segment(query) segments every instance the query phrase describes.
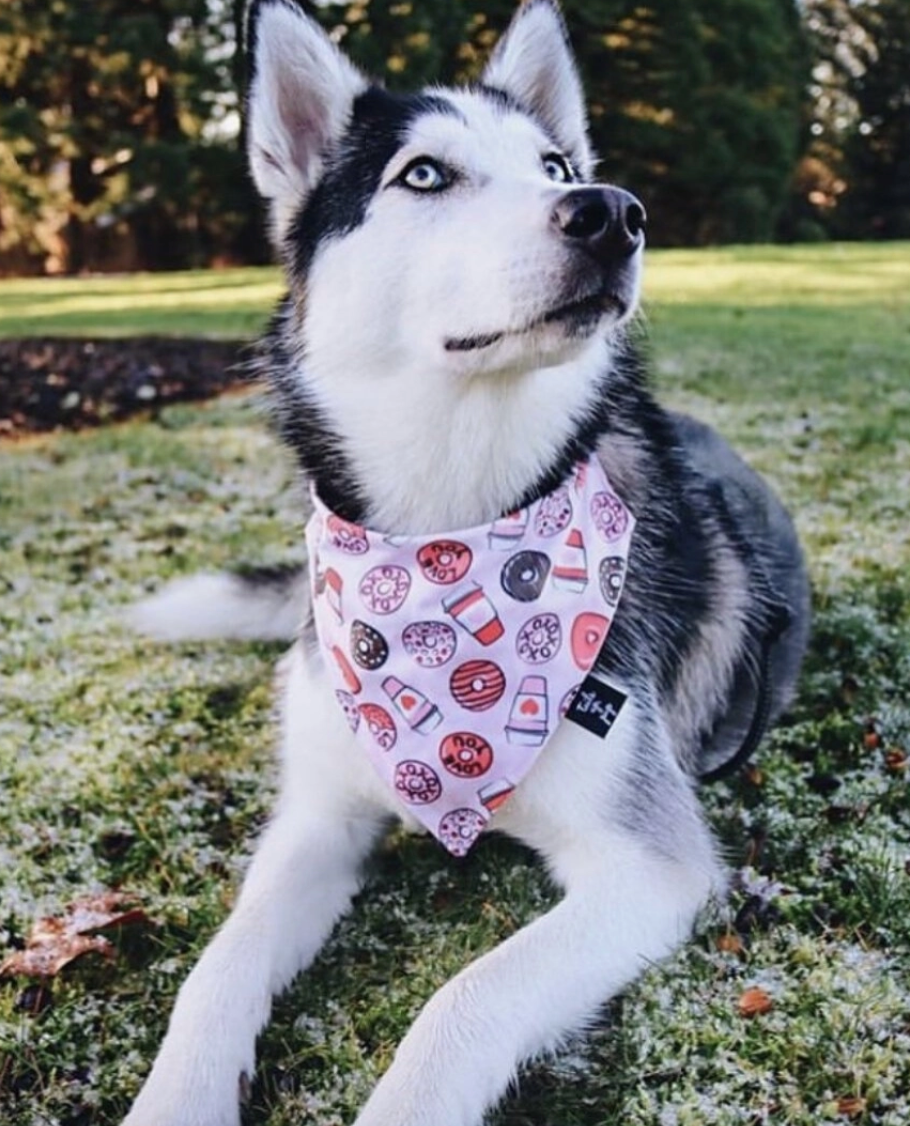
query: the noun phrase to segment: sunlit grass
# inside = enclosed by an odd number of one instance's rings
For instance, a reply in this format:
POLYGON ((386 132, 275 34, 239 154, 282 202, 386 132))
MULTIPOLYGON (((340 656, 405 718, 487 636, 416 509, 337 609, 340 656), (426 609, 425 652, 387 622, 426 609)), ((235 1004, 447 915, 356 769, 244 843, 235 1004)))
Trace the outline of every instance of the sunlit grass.
MULTIPOLYGON (((161 274, 0 281, 0 336, 52 334, 111 336, 144 333, 245 338, 258 332, 284 287, 277 269, 265 267, 161 274)), ((668 307, 700 303, 712 308, 791 309, 863 308, 864 315, 887 315, 906 308, 910 291, 910 243, 875 244, 829 244, 789 247, 736 247, 713 250, 648 251, 645 279, 645 303, 668 307)))
MULTIPOLYGON (((748 914, 748 889, 735 895, 730 915, 709 918, 670 963, 651 968, 570 1052, 533 1068, 491 1123, 650 1126, 905 1126, 910 1120, 910 771, 895 768, 893 751, 910 748, 910 251, 906 245, 675 251, 650 255, 646 290, 655 382, 662 399, 713 422, 772 480, 793 511, 809 559, 817 605, 814 643, 797 703, 756 759, 758 771, 704 791, 709 814, 733 869, 753 865, 773 880, 769 912, 748 914), (747 1021, 737 1011, 742 990, 758 985, 774 1000, 770 1012, 747 1021), (727 929, 743 934, 740 952, 717 947, 727 929), (879 743, 867 739, 874 715, 879 743)), ((53 1004, 38 1015, 24 979, 0 988, 0 1121, 5 1126, 115 1126, 147 1071, 178 986, 227 911, 250 845, 269 805, 275 781, 270 676, 281 646, 211 644, 164 647, 135 638, 122 626, 125 606, 166 577, 245 562, 275 563, 300 558, 301 500, 286 458, 267 435, 253 399, 227 398, 206 405, 168 407, 153 421, 0 444, 0 949, 20 943, 34 919, 99 886, 136 891, 158 926, 122 946, 113 964, 74 963, 52 984, 53 1004)), ((314 967, 278 1003, 261 1048, 247 1126, 349 1123, 421 1004, 447 977, 546 908, 554 892, 527 852, 497 838, 483 841, 465 864, 446 857, 432 841, 400 838, 371 865, 367 888, 314 967)), ((280 284, 275 271, 248 271, 0 284, 0 321, 43 332, 182 332, 245 335, 261 323, 280 284)))

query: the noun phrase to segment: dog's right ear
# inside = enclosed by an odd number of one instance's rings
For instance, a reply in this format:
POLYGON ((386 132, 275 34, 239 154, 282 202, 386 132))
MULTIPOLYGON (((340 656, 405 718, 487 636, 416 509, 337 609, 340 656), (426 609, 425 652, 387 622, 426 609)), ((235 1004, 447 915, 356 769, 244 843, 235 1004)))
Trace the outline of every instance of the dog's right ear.
POLYGON ((325 151, 343 132, 351 113, 354 98, 369 84, 320 27, 291 0, 252 0, 247 10, 245 39, 249 77, 247 104, 247 136, 250 167, 257 189, 271 204, 274 240, 279 244, 292 216, 317 181, 325 151))

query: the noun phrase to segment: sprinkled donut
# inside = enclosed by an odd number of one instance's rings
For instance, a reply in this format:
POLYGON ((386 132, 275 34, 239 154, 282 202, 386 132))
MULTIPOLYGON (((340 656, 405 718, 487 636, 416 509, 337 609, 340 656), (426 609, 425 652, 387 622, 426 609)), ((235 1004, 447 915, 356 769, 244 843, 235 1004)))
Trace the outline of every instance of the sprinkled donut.
POLYGON ((559 705, 558 713, 561 719, 565 717, 573 702, 576 695, 581 687, 581 684, 576 684, 565 693, 559 705))
POLYGON ((471 660, 460 665, 452 673, 449 686, 452 695, 456 702, 469 711, 483 711, 493 707, 501 698, 506 688, 506 679, 504 673, 494 662, 485 660, 471 660))
POLYGON ((381 667, 386 661, 389 655, 389 647, 381 633, 370 625, 359 620, 355 620, 351 626, 350 640, 352 657, 357 664, 364 669, 372 671, 381 667))
POLYGON ((456 632, 447 623, 435 621, 419 621, 409 625, 402 631, 402 642, 405 650, 420 667, 435 668, 445 664, 454 656, 457 646, 456 632))
POLYGON ((456 732, 448 735, 442 740, 439 750, 440 760, 447 771, 460 778, 473 778, 481 776, 489 770, 493 761, 493 751, 488 742, 480 736, 470 732, 456 732))
POLYGON ((599 569, 599 581, 601 593, 608 605, 615 606, 619 599, 622 589, 625 566, 622 556, 606 557, 601 561, 599 569))
POLYGON ((573 511, 572 504, 567 486, 563 485, 552 493, 541 500, 535 518, 535 530, 540 536, 550 537, 556 535, 567 527, 572 518, 573 511))
POLYGON ((590 500, 590 509, 596 528, 606 542, 612 543, 620 539, 626 531, 628 524, 628 513, 619 498, 612 492, 602 491, 595 494, 590 500))
POLYGON ((483 817, 473 809, 463 808, 450 811, 441 818, 438 827, 438 838, 453 855, 460 857, 465 856, 482 830, 486 823, 483 817))
POLYGON ((410 804, 428 804, 438 799, 443 791, 439 777, 432 768, 417 760, 403 760, 396 768, 394 778, 395 790, 410 804))
POLYGON ((384 615, 392 613, 399 609, 407 597, 411 584, 411 576, 405 568, 392 564, 372 567, 361 579, 358 589, 361 598, 368 609, 375 613, 384 615))
POLYGON ((333 546, 347 554, 356 555, 365 554, 369 549, 369 545, 365 531, 362 527, 342 519, 334 514, 330 514, 327 520, 327 527, 333 546))
POLYGON ((352 731, 356 732, 360 723, 361 715, 353 696, 349 693, 341 690, 336 690, 335 694, 347 721, 352 731))
POLYGON ((516 601, 525 602, 534 601, 540 596, 550 570, 551 562, 548 556, 541 552, 532 550, 524 550, 511 557, 502 568, 501 577, 501 584, 505 592, 516 601))
POLYGON ((367 725, 372 736, 377 745, 384 751, 390 750, 395 744, 397 740, 397 732, 394 722, 388 712, 379 705, 369 703, 361 705, 359 710, 363 720, 367 725))
POLYGON ((552 659, 560 649, 562 638, 561 626, 558 616, 552 613, 542 613, 531 618, 520 628, 516 640, 516 650, 520 659, 530 664, 542 664, 552 659))
POLYGON ((435 584, 446 585, 456 582, 463 578, 470 568, 472 561, 472 552, 465 544, 452 540, 437 540, 423 546, 417 551, 417 563, 426 579, 435 584))

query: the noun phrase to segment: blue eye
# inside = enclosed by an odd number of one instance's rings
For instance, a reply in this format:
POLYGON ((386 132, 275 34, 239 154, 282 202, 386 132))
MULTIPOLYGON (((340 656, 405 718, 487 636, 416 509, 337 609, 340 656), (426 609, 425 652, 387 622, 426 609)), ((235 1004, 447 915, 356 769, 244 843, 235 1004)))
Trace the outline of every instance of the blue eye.
POLYGON ((429 158, 421 157, 412 161, 398 177, 398 181, 403 185, 416 192, 438 192, 449 186, 450 177, 444 169, 435 161, 429 158))
POLYGON ((574 173, 565 158, 557 153, 549 153, 542 157, 542 166, 547 177, 552 181, 568 183, 574 181, 574 173))

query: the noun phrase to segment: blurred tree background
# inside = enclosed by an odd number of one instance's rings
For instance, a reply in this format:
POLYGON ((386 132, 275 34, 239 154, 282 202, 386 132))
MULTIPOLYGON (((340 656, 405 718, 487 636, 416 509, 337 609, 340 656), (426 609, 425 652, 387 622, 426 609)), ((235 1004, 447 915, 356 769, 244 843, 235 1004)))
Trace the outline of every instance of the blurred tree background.
MULTIPOLYGON (((602 158, 601 175, 635 189, 649 206, 651 243, 669 245, 839 238, 910 238, 910 0, 565 0, 563 5, 588 92, 593 140, 602 158)), ((0 273, 151 269, 266 260, 262 215, 245 170, 241 117, 242 66, 236 48, 244 0, 4 0, 0 7, 0 273)), ((477 77, 490 48, 513 14, 514 0, 358 0, 342 3, 304 3, 362 67, 394 88, 477 77)))

